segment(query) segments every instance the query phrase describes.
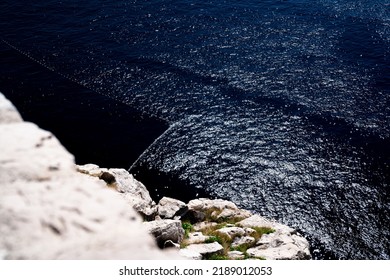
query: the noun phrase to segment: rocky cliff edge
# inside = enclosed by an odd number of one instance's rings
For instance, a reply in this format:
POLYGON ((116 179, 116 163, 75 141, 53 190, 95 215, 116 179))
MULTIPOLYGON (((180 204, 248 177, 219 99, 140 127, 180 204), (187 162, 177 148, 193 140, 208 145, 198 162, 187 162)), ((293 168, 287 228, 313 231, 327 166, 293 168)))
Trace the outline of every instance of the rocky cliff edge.
POLYGON ((239 208, 234 203, 224 200, 196 199, 187 203, 171 198, 164 197, 157 203, 152 200, 145 186, 123 169, 106 169, 93 164, 79 166, 75 165, 74 158, 51 133, 41 129, 33 123, 24 122, 13 105, 0 92, 0 259, 310 259, 309 244, 296 230, 239 208))

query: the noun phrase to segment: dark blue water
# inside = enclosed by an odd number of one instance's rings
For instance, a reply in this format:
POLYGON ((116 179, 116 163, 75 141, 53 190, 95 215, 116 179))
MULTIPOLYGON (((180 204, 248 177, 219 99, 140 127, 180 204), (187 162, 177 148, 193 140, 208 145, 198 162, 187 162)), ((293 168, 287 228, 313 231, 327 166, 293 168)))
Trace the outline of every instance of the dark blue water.
MULTIPOLYGON (((189 188, 195 193, 230 199, 240 206, 298 228, 313 244, 312 252, 316 258, 371 259, 390 259, 390 91, 390 3, 386 0, 366 0, 214 1, 135 1, 35 1, 31 3, 3 0, 0 5, 1 71, 0 90, 7 95, 15 80, 22 79, 26 83, 58 84, 75 83, 70 87, 75 93, 67 98, 77 107, 84 102, 99 107, 103 101, 121 104, 110 108, 111 115, 138 114, 149 129, 158 131, 144 148, 129 144, 126 149, 138 151, 131 153, 131 171, 146 182, 156 197, 167 195, 185 197, 189 188), (32 70, 42 66, 52 76, 26 75, 32 70), (91 102, 92 95, 99 100, 91 102)), ((136 136, 141 132, 139 126, 130 125, 120 117, 123 123, 115 132, 121 137, 120 128, 136 136)), ((108 117, 96 114, 96 122, 103 121, 108 117)), ((18 95, 20 100, 28 90, 26 86, 18 95)), ((36 99, 33 95, 26 96, 32 105, 36 99)), ((78 112, 73 117, 86 118, 78 112)), ((68 127, 63 129, 67 134, 72 129, 68 127)), ((63 119, 70 117, 64 110, 63 119)), ((52 106, 59 106, 51 99, 52 106)))

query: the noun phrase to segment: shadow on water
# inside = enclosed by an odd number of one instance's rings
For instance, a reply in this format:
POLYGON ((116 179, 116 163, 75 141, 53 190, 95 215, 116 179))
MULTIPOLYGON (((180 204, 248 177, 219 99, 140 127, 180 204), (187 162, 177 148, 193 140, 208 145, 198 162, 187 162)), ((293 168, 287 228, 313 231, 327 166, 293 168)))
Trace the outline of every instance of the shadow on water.
MULTIPOLYGON (((147 116, 132 107, 102 95, 69 80, 47 69, 7 46, 3 45, 0 49, 0 90, 18 109, 24 120, 34 122, 42 128, 51 131, 71 153, 75 156, 77 164, 94 163, 102 167, 114 167, 128 169, 149 146, 156 139, 169 127, 163 120, 147 116)), ((186 201, 199 197, 210 197, 204 190, 193 187, 189 183, 179 179, 177 174, 164 174, 157 170, 141 165, 137 165, 131 171, 137 179, 143 182, 148 188, 153 199, 158 202, 164 195, 186 201)))
POLYGON ((167 129, 167 124, 163 121, 143 114, 139 111, 125 104, 121 103, 92 91, 59 75, 32 61, 23 55, 3 44, 0 48, 0 90, 18 109, 25 120, 36 123, 42 128, 53 132, 70 152, 75 155, 77 164, 94 163, 104 167, 118 167, 128 169, 139 156, 155 139, 167 129))

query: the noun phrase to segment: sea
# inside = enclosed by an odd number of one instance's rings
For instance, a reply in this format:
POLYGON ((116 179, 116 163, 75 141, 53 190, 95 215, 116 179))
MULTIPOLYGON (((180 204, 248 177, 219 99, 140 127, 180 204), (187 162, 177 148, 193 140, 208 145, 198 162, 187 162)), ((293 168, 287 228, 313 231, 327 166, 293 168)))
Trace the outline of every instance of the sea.
POLYGON ((29 2, 17 0, 1 0, 0 5, 0 91, 14 103, 24 118, 52 131, 75 156, 78 164, 93 162, 106 167, 118 167, 128 169, 148 187, 155 200, 168 196, 188 201, 200 197, 227 199, 246 209, 295 228, 310 241, 313 259, 390 259, 390 0, 95 0, 37 0, 29 2))

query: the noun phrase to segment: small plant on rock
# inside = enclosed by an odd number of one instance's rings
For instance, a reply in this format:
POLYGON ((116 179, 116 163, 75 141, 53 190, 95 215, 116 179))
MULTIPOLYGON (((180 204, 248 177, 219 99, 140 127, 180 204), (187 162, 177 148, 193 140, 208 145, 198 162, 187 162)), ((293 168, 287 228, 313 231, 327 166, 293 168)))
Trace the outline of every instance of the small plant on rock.
POLYGON ((187 238, 189 237, 189 233, 193 230, 193 227, 191 223, 187 222, 182 222, 182 228, 184 229, 185 233, 184 232, 184 237, 187 238))

